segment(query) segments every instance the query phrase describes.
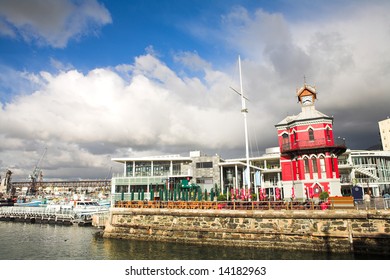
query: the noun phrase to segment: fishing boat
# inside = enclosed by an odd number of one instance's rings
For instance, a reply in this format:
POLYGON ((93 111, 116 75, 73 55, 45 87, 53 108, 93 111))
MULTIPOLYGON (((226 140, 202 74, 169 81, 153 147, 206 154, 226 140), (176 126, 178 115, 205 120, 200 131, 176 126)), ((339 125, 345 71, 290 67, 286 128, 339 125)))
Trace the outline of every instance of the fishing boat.
POLYGON ((46 206, 47 204, 47 199, 43 198, 38 198, 20 197, 22 198, 18 198, 16 202, 15 202, 13 206, 30 207, 37 207, 46 206))

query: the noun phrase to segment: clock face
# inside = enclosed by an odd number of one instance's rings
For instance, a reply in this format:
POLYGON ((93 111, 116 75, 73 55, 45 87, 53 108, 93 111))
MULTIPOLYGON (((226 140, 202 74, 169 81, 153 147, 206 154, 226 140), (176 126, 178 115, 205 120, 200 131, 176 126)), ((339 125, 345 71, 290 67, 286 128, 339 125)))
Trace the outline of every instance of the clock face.
POLYGON ((312 104, 312 96, 303 96, 301 99, 302 104, 305 105, 312 104))

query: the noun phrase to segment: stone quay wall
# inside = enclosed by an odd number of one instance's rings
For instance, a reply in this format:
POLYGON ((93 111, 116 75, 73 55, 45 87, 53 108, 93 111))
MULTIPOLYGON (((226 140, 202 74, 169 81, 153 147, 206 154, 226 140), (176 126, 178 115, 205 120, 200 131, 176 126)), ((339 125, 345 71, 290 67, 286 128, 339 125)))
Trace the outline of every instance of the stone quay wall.
POLYGON ((222 210, 162 209, 112 208, 104 230, 103 237, 112 238, 186 243, 193 244, 204 244, 226 246, 309 250, 316 251, 343 252, 366 252, 378 254, 387 254, 390 250, 390 210, 379 211, 373 210, 368 211, 356 210, 299 210, 295 211, 277 210, 256 211, 236 210, 222 210))

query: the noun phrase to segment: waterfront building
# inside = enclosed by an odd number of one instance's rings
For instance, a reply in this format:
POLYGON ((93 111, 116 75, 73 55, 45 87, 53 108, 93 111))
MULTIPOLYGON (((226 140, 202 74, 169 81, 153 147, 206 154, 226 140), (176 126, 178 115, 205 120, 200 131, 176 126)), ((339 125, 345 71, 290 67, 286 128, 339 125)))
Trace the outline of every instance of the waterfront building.
MULTIPOLYGON (((344 139, 333 137, 333 118, 326 115, 316 110, 315 105, 317 94, 315 88, 305 84, 297 92, 298 101, 301 107, 301 111, 298 115, 288 116, 276 125, 279 146, 266 149, 265 153, 261 156, 249 158, 249 169, 245 158, 223 159, 218 155, 209 156, 199 151, 189 152, 189 156, 176 155, 141 157, 114 158, 113 161, 123 164, 123 173, 112 177, 111 184, 111 191, 114 198, 120 196, 122 200, 132 199, 130 194, 134 195, 134 199, 151 199, 150 192, 156 193, 163 189, 172 190, 178 183, 183 187, 193 184, 199 186, 202 192, 217 191, 226 195, 229 200, 232 193, 240 193, 246 185, 250 186, 251 194, 256 193, 256 199, 269 200, 297 200, 316 199, 321 192, 328 192, 330 196, 351 195, 352 186, 361 186, 366 192, 370 190, 373 196, 379 196, 390 192, 390 152, 380 151, 347 150, 344 139), (250 184, 247 184, 245 173, 249 170, 250 174, 250 184), (139 198, 141 191, 144 195, 139 198)), ((245 199, 251 199, 250 195, 245 199)))
MULTIPOLYGON (((359 186, 363 188, 365 193, 370 191, 373 196, 378 197, 390 192, 390 152, 384 151, 351 150, 349 149, 337 157, 337 162, 340 184, 339 189, 334 191, 340 196, 350 196, 354 186, 359 186)), ((289 180, 283 181, 282 178, 283 156, 280 152, 280 147, 267 148, 264 155, 256 157, 250 157, 250 161, 251 167, 257 168, 251 172, 252 186, 264 189, 265 199, 276 200, 277 189, 281 192, 280 199, 291 200, 291 192, 288 192, 293 182, 289 180), (260 169, 260 177, 256 178, 256 174, 260 169)), ((238 176, 242 175, 242 171, 245 166, 245 158, 240 158, 236 159, 227 159, 220 163, 224 170, 232 170, 229 172, 224 171, 223 174, 234 174, 233 170, 238 166, 238 176)), ((225 184, 225 188, 232 186, 237 179, 229 175, 222 178, 222 185, 225 184)), ((303 191, 300 196, 298 191, 295 194, 295 200, 303 200, 309 198, 307 192, 303 191)), ((310 182, 310 180, 301 180, 305 183, 310 182)), ((242 182, 242 178, 238 178, 238 182, 242 182)), ((294 180, 295 189, 297 184, 294 180)), ((332 197, 336 195, 331 193, 332 197)), ((313 189, 313 197, 315 197, 313 189)))
POLYGON ((386 119, 378 122, 379 126, 379 129, 381 137, 382 147, 384 151, 390 151, 390 119, 389 117, 386 119))
POLYGON ((330 117, 316 110, 315 105, 317 94, 315 88, 305 84, 297 92, 297 97, 301 107, 301 111, 298 115, 288 116, 276 125, 278 136, 278 140, 281 153, 280 161, 281 163, 283 188, 284 197, 291 198, 309 198, 318 197, 321 192, 326 192, 333 196, 341 196, 341 188, 337 157, 347 150, 343 139, 334 139, 333 130, 333 117, 330 117))
POLYGON ((382 196, 387 193, 390 194, 390 152, 386 151, 348 150, 339 157, 339 163, 341 186, 342 195, 351 195, 351 188, 356 185, 363 187, 366 192, 370 191, 374 197, 382 196))
MULTIPOLYGON (((209 192, 215 185, 224 194, 228 193, 233 189, 239 189, 243 187, 244 173, 246 166, 246 158, 223 159, 219 156, 208 156, 200 152, 190 152, 190 156, 171 155, 167 156, 155 156, 135 158, 116 158, 112 160, 123 164, 123 173, 114 175, 111 181, 111 193, 119 198, 123 192, 125 199, 130 199, 130 192, 136 192, 135 198, 141 188, 145 193, 145 199, 149 199, 149 194, 151 190, 156 192, 167 184, 172 186, 180 181, 189 179, 190 183, 195 183, 201 186, 203 192, 206 188, 209 192), (154 171, 152 176, 151 169, 152 165, 154 171)), ((390 152, 382 151, 351 150, 347 149, 344 153, 337 157, 340 180, 340 195, 350 196, 353 186, 359 185, 366 191, 370 190, 373 196, 381 196, 386 193, 390 193, 390 152)), ((260 188, 264 194, 264 199, 276 200, 277 189, 281 190, 279 199, 290 200, 292 195, 288 191, 291 186, 292 182, 282 180, 282 156, 280 152, 280 147, 267 148, 264 155, 250 158, 252 192, 259 194, 260 188)), ((307 198, 307 194, 303 190, 301 196, 295 193, 295 200, 303 200, 307 198)))
POLYGON ((138 194, 142 192, 145 199, 149 199, 152 191, 156 193, 163 189, 167 189, 171 190, 178 184, 185 187, 191 184, 200 186, 202 191, 207 190, 209 193, 213 187, 220 182, 219 165, 222 159, 217 155, 213 156, 209 156, 199 151, 191 151, 188 156, 183 156, 178 154, 172 155, 142 157, 114 158, 113 161, 123 164, 123 174, 119 174, 113 177, 111 182, 113 194, 121 194, 129 196, 129 194, 134 193, 138 194))

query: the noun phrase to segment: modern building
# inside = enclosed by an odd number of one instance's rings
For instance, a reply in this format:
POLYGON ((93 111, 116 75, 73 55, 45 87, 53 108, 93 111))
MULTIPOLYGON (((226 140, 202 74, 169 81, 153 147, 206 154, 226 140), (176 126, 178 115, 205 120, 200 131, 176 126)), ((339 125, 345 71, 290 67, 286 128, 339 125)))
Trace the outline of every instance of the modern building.
POLYGON ((219 164, 222 159, 217 155, 213 156, 209 156, 198 151, 189 152, 189 156, 176 155, 156 156, 133 158, 114 158, 113 161, 123 164, 123 174, 118 175, 113 177, 111 182, 112 186, 112 193, 116 194, 120 193, 126 194, 142 192, 146 194, 144 199, 148 199, 151 191, 156 193, 165 188, 172 189, 178 184, 183 184, 187 185, 191 183, 198 185, 202 188, 202 191, 207 190, 209 193, 213 187, 220 182, 219 164))
POLYGON ((339 157, 339 164, 341 187, 342 195, 351 195, 351 190, 353 186, 357 185, 370 190, 373 196, 382 196, 387 193, 390 193, 390 151, 385 151, 348 150, 339 157))
POLYGON ((379 126, 379 129, 381 137, 382 147, 384 151, 390 151, 390 119, 389 117, 386 119, 378 122, 379 126))

